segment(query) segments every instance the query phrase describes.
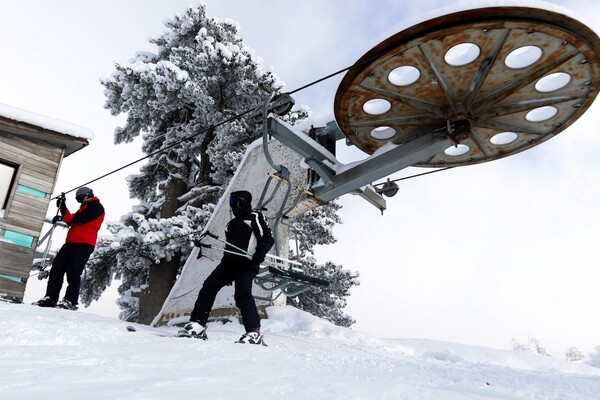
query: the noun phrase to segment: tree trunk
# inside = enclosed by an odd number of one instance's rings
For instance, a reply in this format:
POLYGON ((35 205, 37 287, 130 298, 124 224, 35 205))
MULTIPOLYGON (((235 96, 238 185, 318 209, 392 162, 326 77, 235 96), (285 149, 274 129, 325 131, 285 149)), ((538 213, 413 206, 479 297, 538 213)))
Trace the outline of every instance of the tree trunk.
POLYGON ((177 274, 181 257, 181 254, 177 254, 171 261, 152 265, 150 269, 147 284, 149 286, 138 294, 139 300, 139 306, 138 323, 149 325, 160 311, 176 279, 177 274))
MULTIPOLYGON (((150 267, 147 282, 148 287, 140 292, 137 296, 139 299, 139 306, 138 323, 145 324, 150 324, 154 318, 160 311, 170 291, 174 284, 179 269, 181 258, 181 254, 177 252, 170 261, 163 261, 150 267)), ((177 198, 187 192, 187 186, 184 181, 172 179, 164 190, 165 196, 165 200, 161 207, 161 218, 168 218, 174 216, 177 209, 180 205, 177 198)))

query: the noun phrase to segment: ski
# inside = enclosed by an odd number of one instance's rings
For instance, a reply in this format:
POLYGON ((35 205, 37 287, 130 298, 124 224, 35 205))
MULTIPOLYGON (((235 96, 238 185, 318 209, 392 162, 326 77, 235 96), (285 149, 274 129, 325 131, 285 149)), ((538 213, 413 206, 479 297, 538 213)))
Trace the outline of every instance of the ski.
POLYGON ((137 332, 146 333, 154 336, 165 337, 179 337, 174 334, 165 333, 152 331, 149 329, 143 329, 141 330, 131 325, 127 325, 125 329, 129 332, 137 332))
MULTIPOLYGON (((207 340, 203 339, 193 338, 182 336, 178 336, 177 334, 173 334, 162 332, 158 332, 151 330, 155 328, 144 328, 140 329, 132 325, 128 325, 125 327, 128 332, 133 332, 144 333, 155 336, 162 337, 183 338, 201 340, 207 340)), ((247 341, 243 340, 245 334, 243 337, 233 343, 244 344, 248 344, 261 345, 267 347, 267 345, 264 341, 261 336, 258 342, 247 341)))

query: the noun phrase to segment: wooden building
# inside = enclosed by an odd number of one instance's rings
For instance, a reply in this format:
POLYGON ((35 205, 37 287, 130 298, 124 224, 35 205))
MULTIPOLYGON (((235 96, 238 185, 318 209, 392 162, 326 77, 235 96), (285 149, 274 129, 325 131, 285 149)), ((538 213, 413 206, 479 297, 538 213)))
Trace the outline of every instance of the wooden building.
POLYGON ((62 159, 88 145, 93 133, 87 129, 69 123, 0 104, 0 299, 18 302, 22 301, 27 280, 30 274, 35 252, 55 185, 62 159))

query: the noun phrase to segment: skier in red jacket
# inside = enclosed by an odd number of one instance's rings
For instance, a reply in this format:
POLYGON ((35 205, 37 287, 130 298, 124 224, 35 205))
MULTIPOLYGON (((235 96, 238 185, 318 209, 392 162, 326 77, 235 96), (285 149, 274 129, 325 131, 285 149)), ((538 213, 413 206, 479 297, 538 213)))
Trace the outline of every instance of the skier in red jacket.
POLYGON ((45 297, 33 304, 42 307, 54 307, 75 310, 77 306, 81 281, 81 275, 85 266, 95 247, 98 233, 105 215, 104 209, 99 200, 88 187, 80 187, 76 193, 76 199, 81 205, 75 213, 71 213, 66 206, 64 197, 59 197, 57 204, 62 215, 54 217, 53 223, 63 220, 69 227, 65 244, 61 247, 52 264, 45 297), (68 285, 63 301, 58 302, 59 295, 61 290, 65 273, 68 285))

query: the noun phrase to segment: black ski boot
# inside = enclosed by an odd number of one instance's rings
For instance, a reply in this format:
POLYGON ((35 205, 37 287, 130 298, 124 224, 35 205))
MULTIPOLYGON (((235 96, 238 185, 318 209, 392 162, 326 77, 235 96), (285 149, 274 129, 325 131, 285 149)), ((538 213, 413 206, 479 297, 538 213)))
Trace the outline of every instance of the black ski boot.
POLYGON ((63 300, 57 303, 55 307, 56 308, 71 310, 77 310, 77 308, 78 308, 76 304, 72 304, 69 300, 63 299, 63 300))
POLYGON ((32 305, 36 305, 40 307, 55 307, 56 305, 56 301, 52 300, 49 296, 45 296, 45 297, 37 301, 32 303, 32 305))
POLYGON ((185 325, 183 329, 179 331, 176 335, 178 337, 195 338, 203 340, 207 340, 206 327, 195 321, 190 321, 185 325))
POLYGON ((263 335, 256 331, 251 331, 253 332, 248 332, 243 335, 236 343, 249 344, 253 344, 267 346, 263 339, 263 335))

